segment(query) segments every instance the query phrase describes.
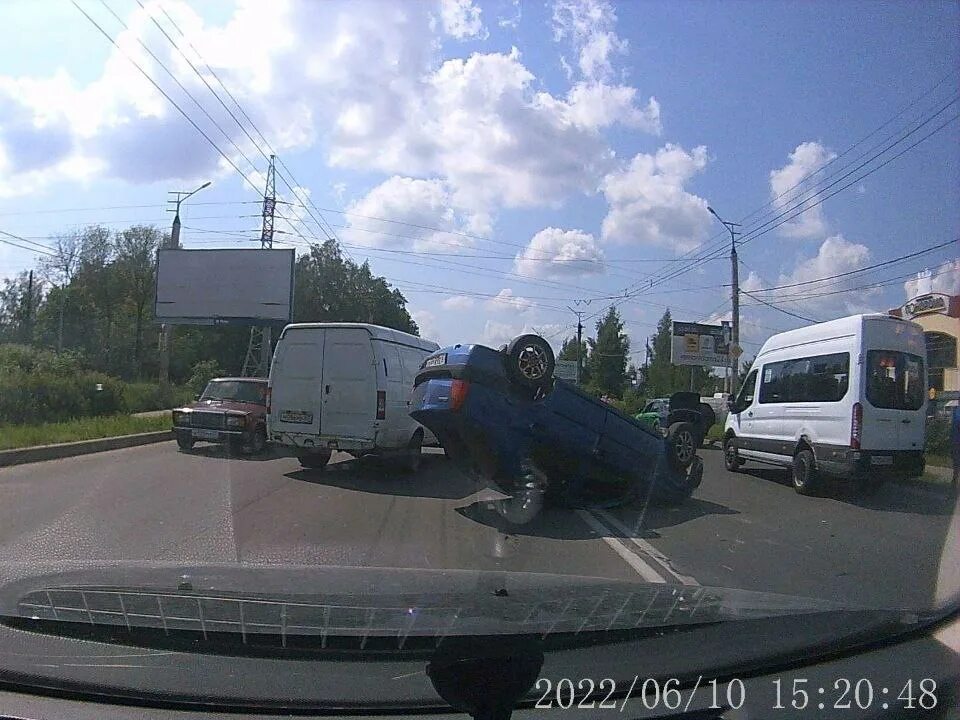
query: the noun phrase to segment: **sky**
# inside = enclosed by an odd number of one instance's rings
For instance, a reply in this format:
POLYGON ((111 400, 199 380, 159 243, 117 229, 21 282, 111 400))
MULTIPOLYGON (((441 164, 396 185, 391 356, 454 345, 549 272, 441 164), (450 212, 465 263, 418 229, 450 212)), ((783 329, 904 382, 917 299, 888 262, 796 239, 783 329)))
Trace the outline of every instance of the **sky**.
POLYGON ((168 227, 167 192, 213 183, 184 204, 181 242, 186 248, 257 247, 267 156, 279 155, 277 242, 303 247, 329 236, 403 292, 423 335, 441 342, 503 343, 522 331, 540 331, 558 347, 583 315, 586 336, 613 302, 625 320, 636 364, 666 307, 676 320, 716 322, 730 317, 729 235, 707 207, 740 227, 741 337, 746 357, 774 332, 858 312, 885 311, 921 291, 959 292, 960 101, 960 6, 954 2, 607 2, 603 0, 382 2, 314 2, 310 0, 4 0, 0 10, 0 230, 24 238, 37 252, 0 243, 0 278, 33 266, 52 237, 98 223, 117 229, 139 222, 168 227), (860 270, 952 241, 950 245, 870 270, 860 270))

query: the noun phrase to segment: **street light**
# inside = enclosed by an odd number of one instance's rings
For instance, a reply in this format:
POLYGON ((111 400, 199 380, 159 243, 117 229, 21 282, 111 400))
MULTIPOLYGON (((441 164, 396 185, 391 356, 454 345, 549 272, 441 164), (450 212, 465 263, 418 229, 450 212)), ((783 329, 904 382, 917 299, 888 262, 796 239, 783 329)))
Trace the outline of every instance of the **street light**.
MULTIPOLYGON (((161 327, 159 367, 159 380, 161 395, 164 399, 168 399, 169 383, 169 366, 173 327, 164 323, 161 327)), ((171 191, 167 194, 176 195, 175 201, 175 216, 173 220, 170 239, 168 247, 175 249, 179 247, 179 239, 181 226, 180 215, 180 207, 182 203, 195 194, 211 185, 211 181, 207 181, 192 191, 188 192, 176 191, 171 191)))
POLYGON ((712 207, 708 206, 708 211, 730 232, 731 244, 731 276, 732 280, 731 287, 732 313, 731 343, 729 347, 731 373, 729 390, 731 395, 735 395, 736 391, 739 350, 739 295, 738 260, 736 246, 736 236, 741 234, 733 229, 741 225, 724 220, 712 207))
POLYGON ((181 223, 180 218, 180 207, 183 202, 193 195, 211 185, 211 181, 207 181, 197 188, 190 192, 172 191, 167 194, 177 195, 175 202, 175 216, 173 222, 171 234, 171 238, 169 246, 175 248, 179 248, 179 239, 181 223))

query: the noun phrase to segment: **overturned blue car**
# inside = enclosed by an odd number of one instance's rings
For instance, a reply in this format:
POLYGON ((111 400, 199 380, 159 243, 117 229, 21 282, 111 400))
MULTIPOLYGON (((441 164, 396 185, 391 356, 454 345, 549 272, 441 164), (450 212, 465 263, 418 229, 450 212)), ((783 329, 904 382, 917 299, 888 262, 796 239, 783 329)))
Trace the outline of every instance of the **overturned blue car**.
POLYGON ((417 375, 411 401, 411 416, 434 433, 448 456, 456 463, 492 483, 508 497, 501 501, 499 509, 506 519, 521 523, 533 518, 545 500, 573 507, 607 507, 633 502, 659 501, 674 504, 687 499, 702 479, 702 463, 696 452, 699 442, 697 427, 682 421, 668 428, 666 436, 580 390, 573 384, 554 377, 555 358, 551 347, 541 336, 527 334, 498 350, 481 345, 459 344, 439 350, 425 359, 417 375))

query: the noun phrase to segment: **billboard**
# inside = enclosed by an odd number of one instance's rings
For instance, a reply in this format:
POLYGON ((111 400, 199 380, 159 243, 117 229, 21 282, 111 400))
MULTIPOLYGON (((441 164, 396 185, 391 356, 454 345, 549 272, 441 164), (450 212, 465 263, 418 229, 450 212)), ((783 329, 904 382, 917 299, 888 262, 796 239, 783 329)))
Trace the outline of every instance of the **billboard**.
POLYGON ((159 323, 212 325, 227 324, 265 324, 290 322, 292 315, 294 259, 294 249, 214 249, 204 250, 167 248, 158 251, 157 282, 155 304, 155 319, 159 323))
POLYGON ((725 367, 729 364, 730 341, 730 330, 727 324, 715 325, 681 322, 672 322, 671 362, 676 365, 686 365, 710 367, 725 367))
POLYGON ((556 360, 554 373, 555 377, 574 383, 577 381, 577 360, 556 360))

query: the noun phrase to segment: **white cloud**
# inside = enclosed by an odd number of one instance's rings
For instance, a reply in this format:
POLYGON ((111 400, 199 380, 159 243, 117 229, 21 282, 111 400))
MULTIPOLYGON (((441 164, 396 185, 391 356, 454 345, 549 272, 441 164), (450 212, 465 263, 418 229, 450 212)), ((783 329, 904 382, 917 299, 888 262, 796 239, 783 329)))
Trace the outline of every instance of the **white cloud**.
POLYGON ((512 0, 512 13, 511 15, 498 18, 498 26, 502 28, 515 30, 519 25, 522 18, 522 11, 521 0, 512 0))
POLYGON ((684 185, 695 175, 704 169, 708 161, 707 151, 704 146, 696 147, 689 153, 679 146, 668 143, 654 154, 637 154, 627 167, 610 173, 603 180, 601 186, 609 206, 609 211, 602 224, 601 239, 610 242, 648 244, 671 247, 679 252, 691 249, 705 238, 711 223, 706 201, 684 189, 684 185))
POLYGON ((411 317, 416 322, 421 337, 428 340, 432 340, 439 343, 439 333, 436 314, 428 310, 416 310, 411 312, 411 317))
POLYGON ((503 288, 498 292, 497 296, 489 300, 487 304, 488 309, 495 311, 509 311, 513 313, 524 313, 529 311, 532 305, 531 301, 521 296, 516 296, 510 288, 503 288))
POLYGON ((468 38, 486 38, 488 34, 483 27, 481 19, 481 8, 477 7, 469 0, 441 0, 441 18, 444 30, 449 35, 461 40, 468 38))
POLYGON ((438 179, 424 180, 398 176, 393 176, 371 190, 364 196, 348 205, 345 216, 349 226, 342 235, 349 242, 370 247, 409 248, 421 251, 443 247, 448 252, 456 252, 458 247, 469 247, 473 242, 468 238, 437 231, 429 228, 462 232, 470 223, 453 208, 449 189, 443 181, 438 179))
POLYGON ((614 73, 611 56, 626 54, 628 46, 627 41, 620 38, 614 31, 617 19, 612 5, 604 0, 558 0, 553 4, 552 19, 555 41, 567 40, 577 55, 577 67, 584 78, 597 81, 609 78, 614 73))
MULTIPOLYGON (((584 74, 570 89, 556 95, 540 90, 541 83, 521 60, 518 50, 441 59, 442 15, 425 3, 332 3, 286 0, 269 5, 253 0, 240 0, 233 16, 224 24, 206 23, 187 3, 170 0, 164 6, 279 153, 323 145, 327 165, 354 171, 374 171, 441 184, 446 202, 470 233, 486 233, 500 208, 554 205, 575 193, 593 193, 615 159, 602 131, 617 124, 653 133, 660 132, 659 104, 605 72, 622 42, 611 40, 605 48, 593 35, 613 32, 615 17, 608 3, 579 5, 568 32, 581 51, 584 74)), ((0 78, 0 196, 37 191, 57 181, 114 179, 134 183, 205 180, 233 173, 216 151, 158 94, 121 53, 113 51, 96 79, 84 84, 63 71, 47 78, 0 78)), ((124 16, 130 30, 119 33, 118 42, 166 87, 170 80, 136 42, 142 37, 190 92, 195 94, 230 137, 261 171, 267 163, 151 21, 158 8, 152 1, 124 16)), ((450 27, 471 34, 480 16, 471 2, 447 5, 450 27)), ((247 173, 250 167, 228 140, 210 129, 211 138, 247 173)), ((434 221, 440 208, 430 198, 418 197, 417 214, 428 208, 434 221)), ((186 99, 183 107, 205 128, 210 124, 186 99)), ((368 245, 371 234, 354 231, 350 240, 368 245)))
POLYGON ((804 211, 794 219, 779 227, 779 231, 786 236, 801 238, 809 238, 823 236, 827 231, 827 225, 823 212, 822 205, 812 205, 818 200, 810 195, 820 176, 817 171, 827 163, 834 159, 837 155, 819 143, 810 141, 802 143, 790 154, 786 165, 770 172, 771 195, 776 209, 789 212, 788 217, 802 210, 804 211))
POLYGON ((514 265, 516 273, 529 277, 545 277, 561 275, 578 275, 603 273, 603 254, 592 234, 579 230, 565 230, 553 227, 542 229, 532 237, 527 247, 516 256, 514 265))
POLYGON ((756 272, 751 271, 743 282, 740 283, 740 288, 747 292, 754 292, 763 288, 765 284, 760 276, 756 272))
POLYGON ((514 338, 521 334, 532 333, 540 334, 549 339, 556 350, 555 341, 566 326, 553 323, 543 323, 529 322, 511 323, 492 320, 486 320, 481 336, 481 340, 484 345, 496 348, 508 343, 514 338))
POLYGON ((567 116, 574 124, 582 128, 595 129, 608 127, 618 122, 626 126, 638 128, 654 134, 660 134, 662 128, 660 120, 660 103, 652 96, 643 109, 634 104, 637 99, 637 89, 626 86, 611 86, 600 83, 595 84, 577 83, 572 87, 567 96, 568 111, 567 116))
POLYGON ((472 308, 475 303, 474 299, 468 296, 460 295, 454 295, 441 300, 440 306, 447 310, 467 310, 472 308))
POLYGON ((960 260, 946 261, 933 271, 928 269, 918 273, 916 277, 905 282, 904 288, 908 300, 920 295, 931 293, 942 293, 950 295, 960 294, 960 260))
MULTIPOLYGON (((767 286, 794 286, 769 292, 758 293, 758 297, 799 313, 818 312, 821 320, 847 313, 872 310, 871 299, 877 295, 877 290, 863 290, 844 292, 845 288, 852 288, 863 282, 855 277, 845 280, 821 280, 864 267, 869 263, 871 256, 869 248, 865 245, 847 241, 842 235, 838 234, 824 240, 815 256, 801 261, 788 273, 781 273, 776 283, 767 286)), ((744 302, 753 303, 749 297, 744 302)))

